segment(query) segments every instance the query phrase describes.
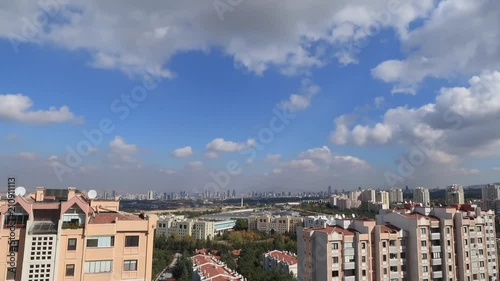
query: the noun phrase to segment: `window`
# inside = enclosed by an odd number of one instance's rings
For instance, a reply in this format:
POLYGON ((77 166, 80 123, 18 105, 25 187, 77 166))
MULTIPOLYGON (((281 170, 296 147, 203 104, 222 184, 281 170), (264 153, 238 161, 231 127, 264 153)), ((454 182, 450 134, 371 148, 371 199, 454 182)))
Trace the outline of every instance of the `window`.
POLYGON ((361 246, 362 249, 366 249, 366 244, 367 243, 363 242, 362 241, 361 246))
POLYGON ((362 256, 362 263, 366 262, 366 256, 362 256))
POLYGON ((397 259, 397 253, 390 253, 390 259, 397 259))
POLYGON ((77 239, 75 238, 70 238, 69 237, 68 242, 67 250, 76 250, 77 239))
POLYGON ((95 237, 89 237, 87 240, 87 247, 113 247, 114 245, 114 236, 97 236, 95 237))
POLYGON ((477 226, 477 231, 479 232, 483 231, 482 230, 481 226, 477 226))
POLYGON ((332 271, 332 277, 338 277, 339 275, 339 271, 332 271))
POLYGON ((389 246, 395 246, 396 244, 395 245, 395 240, 390 240, 389 242, 389 246))
POLYGON ((422 234, 426 234, 426 229, 424 228, 420 228, 421 235, 422 234))
POLYGON ((333 263, 336 264, 340 261, 339 260, 338 257, 333 257, 333 263))
POLYGON ((65 276, 74 276, 75 266, 74 264, 67 264, 66 267, 66 271, 65 276))
POLYGON ((386 242, 384 240, 382 243, 382 247, 385 248, 386 246, 386 242))
POLYGON ((106 260, 104 261, 89 261, 85 262, 85 266, 84 271, 86 273, 101 273, 112 272, 112 268, 113 262, 112 260, 106 260))
POLYGON ((338 243, 333 243, 332 245, 332 249, 337 250, 338 248, 338 243))
POLYGON ((14 267, 9 267, 11 268, 7 268, 7 273, 6 280, 15 280, 16 274, 16 268, 14 267))
POLYGON ((422 258, 423 260, 427 260, 427 253, 422 253, 422 258))
POLYGON ((344 248, 353 248, 353 243, 351 242, 348 242, 344 243, 344 248))
POLYGON ((433 259, 437 259, 441 258, 441 252, 434 252, 432 253, 433 259))
POLYGON ((137 260, 125 260, 124 263, 124 271, 136 271, 137 269, 137 260))
POLYGON ((397 272, 398 270, 397 271, 397 266, 391 266, 390 269, 391 272, 397 272))
POLYGON ((344 256, 344 262, 348 263, 349 262, 353 262, 355 261, 355 257, 354 256, 346 255, 348 256, 344 256))
POLYGON ((422 269, 423 272, 428 272, 428 267, 427 266, 423 266, 422 269))
POLYGON ((125 239, 125 247, 138 247, 139 245, 139 236, 126 236, 125 239))
POLYGON ((366 270, 362 270, 362 276, 366 276, 366 270))
POLYGON ((426 246, 426 241, 424 240, 425 241, 421 241, 421 245, 422 247, 426 247, 427 245, 426 246))

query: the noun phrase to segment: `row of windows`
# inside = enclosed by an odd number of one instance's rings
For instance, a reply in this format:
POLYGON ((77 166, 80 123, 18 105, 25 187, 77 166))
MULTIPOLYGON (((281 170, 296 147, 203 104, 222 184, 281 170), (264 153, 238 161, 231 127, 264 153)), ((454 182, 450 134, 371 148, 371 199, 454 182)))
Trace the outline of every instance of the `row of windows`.
MULTIPOLYGON (((87 238, 87 247, 113 247, 114 245, 114 240, 115 240, 114 236, 97 236, 95 237, 91 237, 87 238)), ((125 239, 125 247, 138 247, 139 245, 139 236, 126 236, 125 239)), ((67 250, 76 250, 77 244, 77 239, 75 238, 69 238, 68 241, 67 250)))
MULTIPOLYGON (((107 273, 112 272, 113 264, 113 260, 104 260, 102 261, 89 261, 85 262, 84 269, 84 273, 90 274, 95 273, 107 273)), ((123 271, 137 271, 137 266, 138 260, 124 260, 123 271)), ((67 264, 66 267, 65 276, 69 277, 74 276, 75 272, 75 264, 67 264)))

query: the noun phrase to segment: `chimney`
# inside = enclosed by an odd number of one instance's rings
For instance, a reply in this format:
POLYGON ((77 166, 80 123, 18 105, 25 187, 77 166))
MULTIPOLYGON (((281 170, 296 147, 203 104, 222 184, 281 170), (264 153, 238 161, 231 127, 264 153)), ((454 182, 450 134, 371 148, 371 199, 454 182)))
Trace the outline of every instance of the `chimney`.
POLYGON ((68 187, 68 192, 67 199, 68 201, 74 197, 75 197, 76 188, 74 187, 68 187))
POLYGON ((38 201, 43 201, 44 199, 44 187, 36 187, 36 190, 35 201, 40 202, 38 201))

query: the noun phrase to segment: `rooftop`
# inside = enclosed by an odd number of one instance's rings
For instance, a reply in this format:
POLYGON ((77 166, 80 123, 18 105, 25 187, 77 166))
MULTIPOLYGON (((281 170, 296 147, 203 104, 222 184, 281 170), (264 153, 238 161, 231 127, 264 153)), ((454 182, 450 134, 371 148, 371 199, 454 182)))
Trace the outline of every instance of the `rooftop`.
POLYGON ((116 220, 125 221, 136 221, 143 220, 139 215, 133 214, 121 213, 113 212, 110 212, 106 213, 95 213, 95 216, 91 216, 89 222, 89 224, 105 224, 116 223, 116 220))
POLYGON ((277 250, 276 250, 266 253, 266 254, 277 260, 284 262, 285 262, 290 265, 298 264, 297 263, 297 259, 296 255, 286 252, 277 250))

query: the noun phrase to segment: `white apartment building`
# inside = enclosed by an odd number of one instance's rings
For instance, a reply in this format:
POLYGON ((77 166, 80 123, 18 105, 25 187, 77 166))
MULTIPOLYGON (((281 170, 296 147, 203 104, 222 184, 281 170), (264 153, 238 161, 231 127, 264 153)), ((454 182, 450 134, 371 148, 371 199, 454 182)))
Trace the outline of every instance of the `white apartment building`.
POLYGON ((213 239, 214 235, 222 234, 223 232, 232 230, 235 224, 235 220, 219 221, 209 221, 194 219, 188 219, 183 216, 165 215, 158 218, 156 231, 157 235, 176 236, 180 237, 189 236, 193 237, 199 240, 213 239))
POLYGON ((303 226, 304 221, 303 217, 297 214, 293 215, 283 215, 263 214, 258 215, 253 215, 248 218, 248 224, 249 230, 254 230, 263 232, 268 233, 274 232, 282 234, 287 233, 296 233, 296 228, 299 226, 303 226))
POLYGON ((389 192, 385 191, 377 191, 375 195, 375 202, 381 204, 380 208, 383 209, 388 209, 390 205, 389 192))
POLYGON ((333 281, 376 280, 413 281, 447 280, 498 280, 497 255, 497 246, 495 236, 495 219, 493 211, 483 211, 474 205, 458 205, 454 207, 445 207, 433 208, 407 204, 404 209, 388 210, 381 210, 376 220, 363 219, 337 220, 336 225, 323 228, 298 228, 298 280, 315 281, 329 280, 333 281))
POLYGON ((193 267, 193 275, 192 280, 195 281, 245 281, 248 280, 237 272, 229 268, 222 262, 217 258, 211 255, 199 254, 192 257, 193 267))
POLYGON ((421 204, 425 206, 431 205, 430 204, 430 199, 429 190, 426 188, 422 187, 418 187, 413 190, 413 202, 421 204))
POLYGON ((403 202, 403 192, 401 188, 391 188, 389 191, 389 200, 390 204, 404 203, 403 202))
POLYGON ((328 225, 334 225, 335 223, 335 217, 330 215, 331 216, 323 215, 320 215, 316 216, 308 216, 304 218, 304 226, 305 228, 316 227, 325 227, 328 225))
POLYGON ((453 185, 448 186, 446 190, 445 201, 447 205, 456 204, 464 204, 464 191, 463 186, 457 184, 453 184, 453 185))
POLYGON ((266 272, 273 271, 280 271, 284 272, 289 273, 296 277, 298 272, 297 271, 297 255, 289 252, 275 250, 264 254, 264 269, 266 272))

